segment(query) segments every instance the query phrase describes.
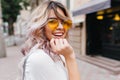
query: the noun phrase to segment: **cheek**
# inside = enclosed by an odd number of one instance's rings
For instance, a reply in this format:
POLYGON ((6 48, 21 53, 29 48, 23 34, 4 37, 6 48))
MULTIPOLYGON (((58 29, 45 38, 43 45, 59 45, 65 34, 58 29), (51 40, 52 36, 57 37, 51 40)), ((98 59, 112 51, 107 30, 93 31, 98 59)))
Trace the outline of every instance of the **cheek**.
POLYGON ((46 26, 45 30, 45 34, 46 38, 50 40, 52 35, 52 31, 48 28, 46 26))
POLYGON ((65 33, 65 38, 67 38, 69 34, 69 30, 66 30, 65 33))

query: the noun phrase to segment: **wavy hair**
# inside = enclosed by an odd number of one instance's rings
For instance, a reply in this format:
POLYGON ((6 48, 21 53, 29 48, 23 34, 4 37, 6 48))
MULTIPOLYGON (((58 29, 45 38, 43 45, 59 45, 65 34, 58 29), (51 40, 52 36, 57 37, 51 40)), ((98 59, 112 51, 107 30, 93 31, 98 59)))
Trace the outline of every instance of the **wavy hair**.
MULTIPOLYGON (((37 48, 41 48, 49 54, 50 53, 50 49, 49 42, 46 37, 44 32, 45 28, 44 28, 46 24, 47 20, 49 16, 48 16, 51 9, 53 9, 57 17, 61 19, 70 19, 70 16, 66 8, 65 7, 65 6, 58 2, 54 1, 47 1, 45 2, 44 2, 35 9, 31 14, 30 18, 29 18, 25 27, 27 27, 27 30, 26 41, 22 48, 22 50, 21 50, 24 55, 29 52, 31 48, 35 47, 37 44, 37 48), (67 17, 64 17, 60 14, 59 13, 57 10, 57 8, 61 9, 64 13, 64 15, 67 17)), ((68 36, 67 34, 66 38, 68 36)))

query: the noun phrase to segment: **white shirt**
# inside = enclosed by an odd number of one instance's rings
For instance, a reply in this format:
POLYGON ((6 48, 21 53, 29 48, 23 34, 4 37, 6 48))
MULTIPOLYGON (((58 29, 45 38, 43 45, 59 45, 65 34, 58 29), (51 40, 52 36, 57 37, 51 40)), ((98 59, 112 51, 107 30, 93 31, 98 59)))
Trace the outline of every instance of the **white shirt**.
POLYGON ((68 77, 67 70, 63 64, 61 60, 60 62, 60 60, 56 62, 55 61, 54 62, 52 58, 41 49, 37 49, 31 52, 33 53, 27 58, 25 65, 26 63, 25 67, 25 71, 24 80, 68 80, 68 77))

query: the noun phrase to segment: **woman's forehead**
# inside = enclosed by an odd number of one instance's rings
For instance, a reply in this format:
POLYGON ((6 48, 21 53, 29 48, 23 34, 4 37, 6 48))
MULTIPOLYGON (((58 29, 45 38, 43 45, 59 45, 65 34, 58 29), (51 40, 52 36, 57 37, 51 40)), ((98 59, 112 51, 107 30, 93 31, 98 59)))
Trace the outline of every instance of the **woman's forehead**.
POLYGON ((59 14, 64 17, 66 17, 64 13, 61 9, 57 8, 57 13, 52 9, 49 11, 49 18, 52 17, 58 18, 57 17, 59 16, 57 14, 59 14))

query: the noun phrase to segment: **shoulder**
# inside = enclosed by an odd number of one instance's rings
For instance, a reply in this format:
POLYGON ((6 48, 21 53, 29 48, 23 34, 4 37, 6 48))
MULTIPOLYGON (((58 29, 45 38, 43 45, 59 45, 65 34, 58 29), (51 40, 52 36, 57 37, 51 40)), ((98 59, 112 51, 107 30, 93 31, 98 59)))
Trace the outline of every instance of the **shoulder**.
POLYGON ((31 51, 29 57, 28 55, 27 63, 29 63, 31 65, 37 65, 37 66, 41 65, 45 66, 44 65, 54 62, 53 61, 50 56, 41 49, 38 49, 31 51))

